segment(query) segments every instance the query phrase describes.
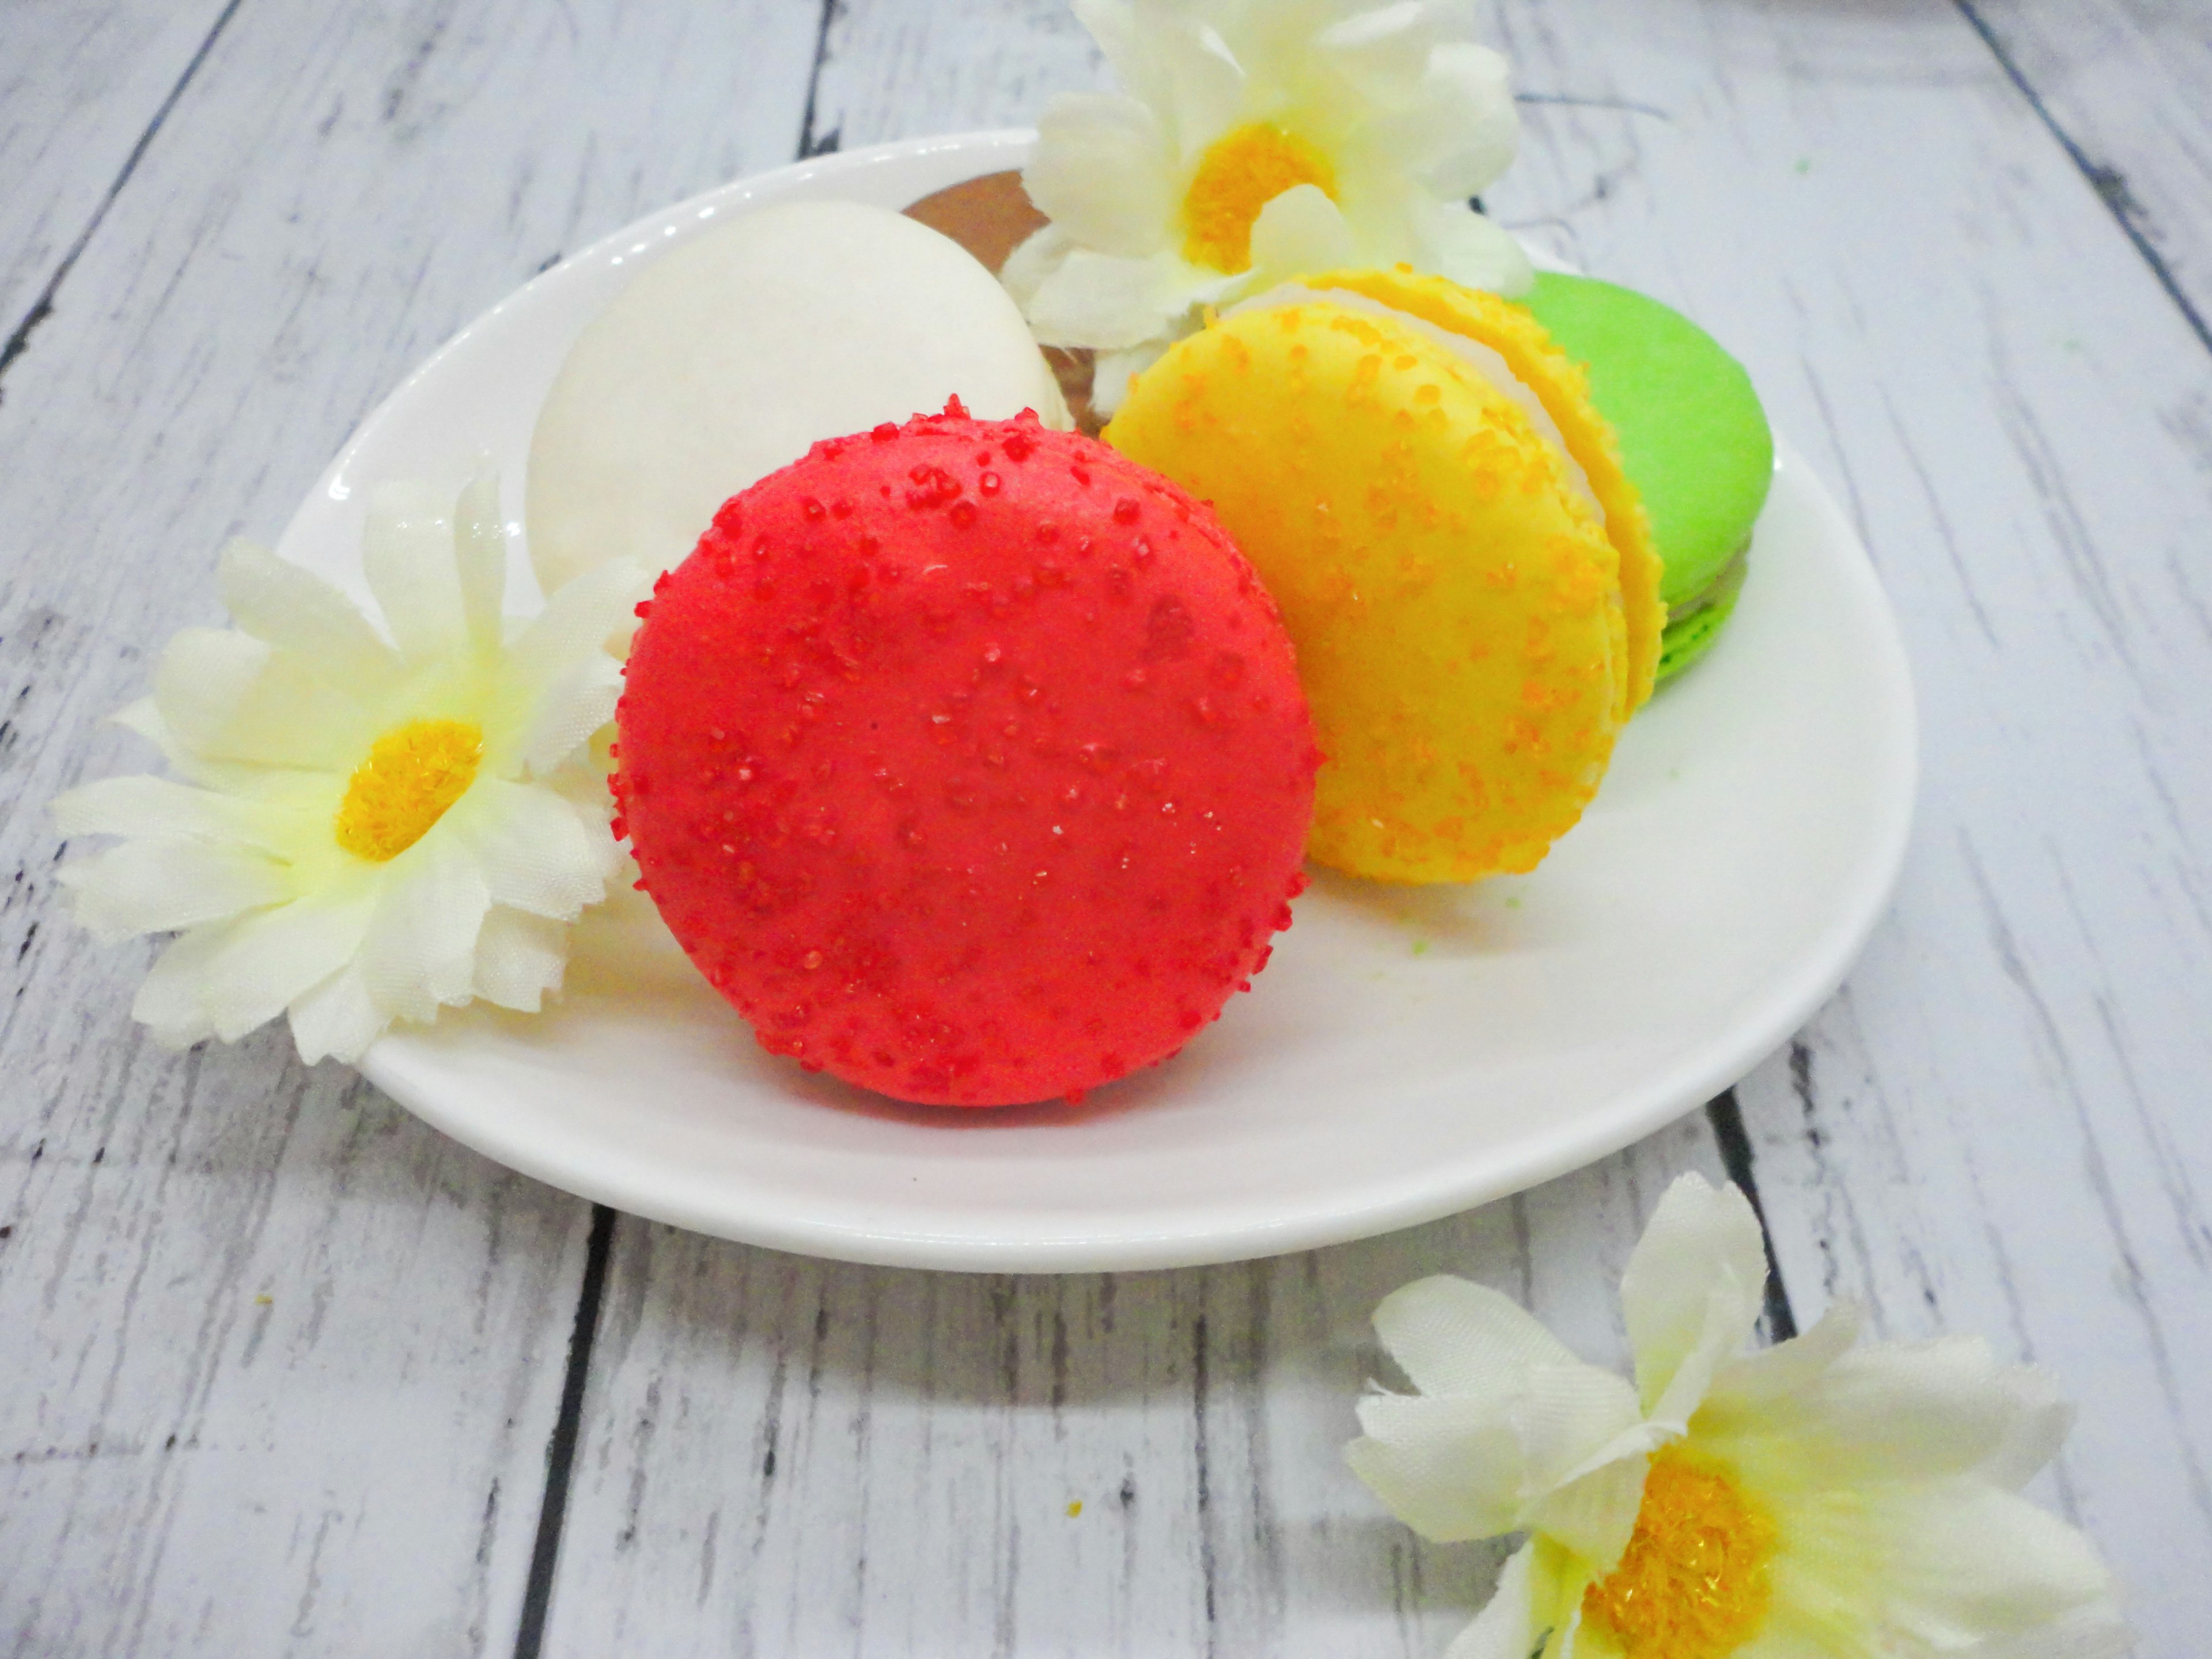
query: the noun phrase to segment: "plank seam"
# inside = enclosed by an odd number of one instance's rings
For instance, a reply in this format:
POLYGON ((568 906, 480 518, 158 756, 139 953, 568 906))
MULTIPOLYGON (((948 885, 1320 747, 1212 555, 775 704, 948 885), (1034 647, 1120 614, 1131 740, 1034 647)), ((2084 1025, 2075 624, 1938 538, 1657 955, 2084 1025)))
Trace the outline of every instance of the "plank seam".
POLYGON ((823 135, 817 136, 817 101, 823 75, 830 53, 830 37, 843 0, 823 0, 806 99, 803 112, 797 159, 804 160, 840 150, 842 124, 823 135))
MULTIPOLYGON (((609 1262, 616 1212, 608 1206, 595 1204, 584 1273, 570 1342, 560 1407, 546 1451, 547 1477, 514 1650, 514 1659, 540 1659, 550 1612, 572 1474, 609 1262)), ((797 148, 797 160, 838 151, 842 139, 839 129, 817 136, 817 100, 832 32, 842 0, 823 0, 797 148)), ((764 1473, 773 1476, 775 1453, 771 1432, 764 1473)))
POLYGON ((1771 1341, 1787 1341, 1798 1335, 1798 1324, 1784 1279, 1757 1185, 1753 1151, 1732 1087, 1711 1101, 1705 1109, 1725 1172, 1748 1200, 1759 1226, 1767 1263, 1764 1316, 1771 1341))
MULTIPOLYGON (((57 293, 142 161, 155 138, 244 1, 229 0, 152 117, 83 228, 57 265, 52 276, 19 324, 0 345, 0 381, 27 349, 33 331, 52 313, 57 293)), ((4 399, 4 384, 0 384, 0 399, 4 399)))
POLYGON ((1981 15, 1975 0, 1953 0, 1956 9, 1988 49, 2041 123, 2055 138, 2150 270, 2203 347, 2212 353, 2212 326, 2200 313, 2142 226, 2146 216, 2129 191, 2124 176, 2116 168, 2096 162, 2060 123, 1996 33, 1981 15))
POLYGON ((585 1395, 608 1271, 617 1213, 610 1206, 594 1204, 580 1289, 568 1346, 560 1406, 546 1449, 546 1480, 514 1649, 515 1659, 538 1659, 544 1637, 574 1465, 577 1451, 585 1395))

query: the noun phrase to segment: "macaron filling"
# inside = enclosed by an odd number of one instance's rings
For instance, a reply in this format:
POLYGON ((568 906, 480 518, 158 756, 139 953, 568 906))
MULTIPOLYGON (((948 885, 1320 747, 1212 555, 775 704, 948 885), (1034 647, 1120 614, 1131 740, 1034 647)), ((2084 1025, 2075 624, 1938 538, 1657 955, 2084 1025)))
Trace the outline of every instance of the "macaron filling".
POLYGON ((1503 355, 1481 342, 1443 327, 1424 317, 1389 306, 1366 295, 1340 288, 1315 289, 1289 283, 1247 300, 1222 313, 1229 316, 1318 301, 1382 319, 1418 333, 1451 352, 1522 412, 1536 433, 1557 455, 1571 488, 1589 506, 1601 525, 1607 516, 1584 470, 1571 453, 1559 425, 1534 388, 1515 374, 1503 355))
POLYGON ((1669 629, 1686 622, 1714 607, 1731 602, 1741 588, 1747 572, 1750 545, 1747 540, 1741 550, 1702 588, 1680 604, 1669 607, 1668 623, 1669 629))

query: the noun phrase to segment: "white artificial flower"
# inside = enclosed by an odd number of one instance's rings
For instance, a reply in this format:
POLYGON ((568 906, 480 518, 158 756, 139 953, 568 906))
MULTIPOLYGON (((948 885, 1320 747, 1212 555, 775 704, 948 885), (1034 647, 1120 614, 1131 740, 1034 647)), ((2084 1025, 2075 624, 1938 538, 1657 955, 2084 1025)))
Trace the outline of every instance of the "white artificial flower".
POLYGON ((620 692, 619 645, 645 581, 635 567, 601 566, 562 587, 528 623, 503 617, 507 551, 495 479, 480 476, 451 507, 421 486, 390 486, 373 496, 364 541, 365 579, 383 615, 383 632, 336 586, 243 541, 224 550, 220 580, 236 629, 185 629, 166 648, 152 695, 117 717, 161 747, 176 776, 107 778, 63 795, 53 805, 63 834, 125 838, 63 869, 82 922, 106 940, 177 931, 138 993, 132 1013, 167 1045, 238 1037, 285 1012, 303 1059, 355 1059, 394 1020, 423 1021, 474 998, 532 1012, 562 978, 568 923, 600 898, 620 861, 604 778, 590 751, 620 692))
POLYGON ((1468 204, 1510 164, 1519 137, 1505 60, 1472 40, 1472 7, 1448 0, 1075 0, 1074 10, 1097 41, 1126 92, 1063 94, 1046 109, 1024 185, 1050 223, 1014 252, 1002 274, 1042 343, 1100 351, 1094 402, 1110 409, 1129 375, 1195 325, 1200 313, 1307 272, 1407 263, 1469 286, 1518 295, 1533 278, 1519 244, 1468 204))
POLYGON ((2106 1571, 2084 1538, 2018 1494, 2056 1452, 2071 1417, 2038 1371, 1999 1365, 1978 1339, 1853 1347, 1861 1316, 1841 1304, 1805 1335, 1758 1353, 1741 1353, 1759 1310, 1765 1267, 1759 1227, 1742 1194, 1690 1175, 1664 1196, 1622 1278, 1621 1300, 1636 1363, 1636 1384, 1577 1360, 1519 1305, 1492 1290, 1446 1276, 1419 1281, 1384 1300, 1374 1320, 1384 1346, 1420 1393, 1371 1393, 1358 1408, 1364 1436, 1347 1448, 1351 1466, 1410 1527, 1437 1541, 1529 1534, 1502 1571, 1494 1599, 1448 1651, 1453 1659, 2106 1659, 2129 1648, 2106 1571))

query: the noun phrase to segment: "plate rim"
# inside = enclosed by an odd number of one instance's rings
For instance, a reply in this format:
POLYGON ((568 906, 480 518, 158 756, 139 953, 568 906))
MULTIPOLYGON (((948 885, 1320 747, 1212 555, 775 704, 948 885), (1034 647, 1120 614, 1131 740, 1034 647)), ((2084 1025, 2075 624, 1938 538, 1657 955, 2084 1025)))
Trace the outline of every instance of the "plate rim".
MULTIPOLYGON (((1480 1158, 1474 1170, 1445 1162, 1387 1183, 1370 1180, 1348 1203, 1301 1206, 1272 1221, 1237 1214, 1212 1227, 1143 1229, 988 1240, 898 1223, 858 1228, 842 1222, 815 1222, 794 1212, 736 1216, 657 1194, 614 1170, 601 1172, 544 1153, 503 1120, 456 1110, 417 1071, 418 1049, 382 1040, 362 1057, 361 1074, 431 1127, 509 1168, 592 1201, 697 1232, 805 1255, 878 1266, 973 1272, 1082 1273, 1192 1267, 1271 1256, 1398 1231, 1492 1202, 1605 1158, 1662 1128, 1735 1085, 1837 992, 1891 906, 1908 853, 1920 781, 1920 732, 1915 688, 1896 617, 1860 536, 1800 452, 1778 434, 1777 468, 1821 519, 1821 538, 1843 555, 1834 567, 1871 605, 1881 660, 1869 668, 1895 747, 1884 816, 1865 841, 1874 876, 1829 922, 1825 936, 1765 998, 1761 1017, 1743 1018, 1650 1084, 1615 1096, 1611 1110, 1480 1158)), ((824 177, 942 155, 1005 163, 1034 143, 1034 131, 1011 127, 905 139, 810 158, 732 180, 647 214, 592 242, 506 295, 427 356, 361 421, 320 477, 294 522, 331 485, 392 405, 470 343, 482 327, 534 289, 564 282, 668 220, 743 205, 761 193, 804 188, 824 177)))

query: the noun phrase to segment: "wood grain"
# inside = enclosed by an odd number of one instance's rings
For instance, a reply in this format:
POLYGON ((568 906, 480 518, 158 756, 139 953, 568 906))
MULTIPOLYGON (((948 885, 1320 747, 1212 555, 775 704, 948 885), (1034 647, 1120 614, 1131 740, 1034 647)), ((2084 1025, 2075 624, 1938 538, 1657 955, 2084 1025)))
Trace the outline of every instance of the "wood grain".
POLYGON ((1003 1654, 1433 1655, 1486 1599, 1500 1555, 1491 1547, 1428 1547, 1391 1520, 1341 1465, 1358 1388, 1384 1369, 1366 1322, 1376 1301, 1401 1282, 1437 1270, 1478 1278, 1531 1301, 1583 1353, 1617 1364, 1626 1349, 1610 1286, 1651 1202, 1684 1166, 1720 1175, 1702 1119, 1693 1118, 1622 1157, 1516 1200, 1404 1234, 1292 1257, 1194 1272, 1014 1279, 845 1267, 745 1249, 624 1220, 601 1333, 546 1650, 549 1654, 1003 1654))
POLYGON ((60 854, 43 806, 64 786, 147 761, 97 720, 144 689, 151 654, 178 624, 213 619, 215 550, 235 529, 270 540, 352 423, 432 346, 561 252, 698 186, 787 157, 799 131, 817 19, 763 4, 635 13, 461 3, 387 9, 245 6, 213 44, 58 290, 53 312, 0 378, 0 959, 12 969, 0 1025, 0 1653, 30 1655, 179 1652, 470 1653, 512 1650, 582 1261, 589 1207, 505 1172, 428 1131, 336 1068, 302 1072, 277 1034, 178 1058, 152 1051, 126 1018, 145 950, 94 948, 68 921, 52 879, 60 854))
POLYGON ((830 7, 809 111, 808 147, 854 147, 902 137, 1031 125, 1046 100, 1057 91, 1107 84, 1103 60, 1062 0, 935 0, 927 7, 887 0, 841 0, 830 7))
POLYGON ((1964 12, 2002 56, 2122 225, 2160 265, 2177 301, 2212 350, 2212 114, 2204 89, 2212 78, 2212 13, 2192 0, 2077 0, 2063 6, 2038 5, 2028 0, 1960 0, 1964 12))
MULTIPOLYGON (((453 0, 332 15, 243 2, 196 64, 219 9, 67 9, 44 0, 0 15, 0 316, 9 331, 58 270, 54 307, 0 377, 0 962, 13 962, 0 1036, 0 1654, 510 1650, 582 1264, 587 1210, 441 1139, 342 1073, 302 1072, 275 1035, 178 1059, 147 1048, 123 1013, 144 954, 91 947, 55 903, 45 799, 137 759, 96 719, 143 686, 149 652, 179 623, 211 619, 213 550, 234 528, 270 538, 352 422, 440 339, 550 258, 659 203, 809 149, 1030 119, 1053 89, 1098 83, 1098 60, 1057 0, 653 6, 453 0)), ((2209 1224, 2212 896, 2202 828, 2212 767, 2197 726, 2212 687, 2212 605, 2199 554, 2212 472, 2205 349, 2092 175, 2125 173, 2135 229, 2185 296, 2203 283, 2203 19, 2177 0, 2090 0, 2065 10, 1972 0, 1499 0, 1488 14, 1528 94, 1527 154, 1493 205, 1575 259, 1685 306, 1733 348, 1867 535, 1907 632, 1926 720, 1926 798, 1899 903, 1841 997, 1738 1091, 1773 1237, 1802 1314, 1855 1294, 1893 1335, 1972 1330, 2051 1367, 2085 1413, 2048 1496, 2092 1530, 2129 1582, 2146 1654, 2188 1653, 2211 1620, 2209 1224)), ((1486 1592, 1494 1552, 1424 1547, 1382 1514, 1338 1462, 1381 1293, 1428 1270, 1467 1272, 1522 1297, 1594 1360, 1621 1356, 1612 1283, 1645 1212, 1675 1171, 1721 1167, 1710 1124, 1697 1117, 1589 1171, 1432 1228, 1283 1261, 1181 1274, 993 1280, 830 1267, 621 1222, 599 1322, 544 1639, 547 1651, 1434 1654, 1486 1592)))
POLYGON ((1498 204, 1599 271, 1648 289, 1705 318, 1751 368, 1783 431, 1805 447, 1856 516, 1901 617, 1921 694, 1924 762, 1920 822, 1898 903, 1839 1000, 1739 1090, 1784 1271, 1804 1314, 1852 1293, 1897 1335, 1968 1330, 2051 1368, 2083 1411, 2051 1495, 2099 1539, 2130 1587, 2146 1652, 2186 1652, 2212 1615, 2200 1565, 2212 1552, 2204 1469, 2212 1399, 2190 1382, 2212 1364, 2204 1189, 2212 1155, 2201 1080, 2212 1071, 2212 916, 2201 811, 2212 777, 2195 709, 2212 690, 2212 617, 2200 546, 2211 490, 2205 349, 2004 68, 1951 6, 1578 3, 1503 9, 1523 86, 1578 101, 1531 106, 1529 153, 1498 204))
POLYGON ((0 369, 24 339, 53 281, 92 234, 170 104, 197 70, 208 43, 234 8, 225 0, 118 0, 90 6, 58 0, 18 0, 0 9, 0 369))

